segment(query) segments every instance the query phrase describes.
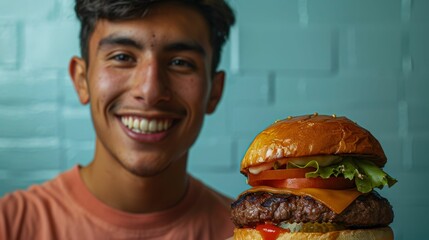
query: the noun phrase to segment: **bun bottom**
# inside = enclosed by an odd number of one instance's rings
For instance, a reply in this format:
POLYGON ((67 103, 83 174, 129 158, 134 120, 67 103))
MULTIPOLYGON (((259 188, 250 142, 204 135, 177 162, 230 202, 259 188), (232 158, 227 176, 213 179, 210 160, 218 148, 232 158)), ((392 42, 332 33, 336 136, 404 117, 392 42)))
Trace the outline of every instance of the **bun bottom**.
MULTIPOLYGON (((348 230, 336 231, 324 233, 283 233, 278 236, 277 240, 305 240, 309 239, 320 240, 394 240, 392 228, 388 227, 384 227, 382 228, 366 229, 348 230)), ((262 236, 259 231, 254 229, 248 228, 236 228, 234 231, 234 240, 264 240, 262 236)))

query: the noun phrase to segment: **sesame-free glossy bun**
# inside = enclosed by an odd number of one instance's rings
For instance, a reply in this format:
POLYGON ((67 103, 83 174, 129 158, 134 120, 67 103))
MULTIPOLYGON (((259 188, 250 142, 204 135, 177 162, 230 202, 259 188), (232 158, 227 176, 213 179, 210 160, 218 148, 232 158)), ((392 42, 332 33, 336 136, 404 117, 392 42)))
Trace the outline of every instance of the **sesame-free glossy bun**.
POLYGON ((387 160, 383 150, 377 139, 368 131, 346 117, 342 117, 314 114, 287 118, 283 120, 277 121, 257 135, 249 147, 241 163, 241 172, 246 174, 249 167, 283 158, 331 155, 355 155, 373 161, 378 167, 383 167, 387 160))
MULTIPOLYGON (((366 229, 348 230, 336 231, 324 233, 283 233, 278 236, 277 240, 309 240, 307 239, 316 240, 394 240, 394 235, 392 229, 389 227, 384 227, 382 228, 366 229)), ((264 240, 258 230, 253 229, 249 228, 236 228, 234 231, 234 240, 264 240)))

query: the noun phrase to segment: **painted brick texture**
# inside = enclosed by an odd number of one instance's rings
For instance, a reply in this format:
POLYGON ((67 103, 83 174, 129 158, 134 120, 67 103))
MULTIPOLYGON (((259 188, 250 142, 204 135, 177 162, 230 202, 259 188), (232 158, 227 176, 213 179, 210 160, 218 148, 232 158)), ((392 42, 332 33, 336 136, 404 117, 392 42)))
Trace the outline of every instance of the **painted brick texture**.
MULTIPOLYGON (((381 194, 390 200, 395 209, 395 220, 392 226, 395 232, 395 239, 421 239, 425 236, 424 225, 429 208, 429 195, 425 189, 429 166, 425 152, 429 139, 429 1, 423 0, 265 0, 229 0, 236 12, 238 21, 223 52, 221 67, 227 74, 224 96, 216 112, 207 117, 200 136, 190 154, 189 168, 192 174, 233 198, 247 188, 244 176, 239 173, 240 161, 254 136, 275 120, 289 116, 314 113, 346 115, 371 131, 381 142, 389 159, 386 170, 400 181, 394 188, 381 190, 381 194)), ((13 190, 25 188, 31 184, 40 183, 77 164, 88 164, 92 158, 94 134, 88 108, 80 105, 67 73, 69 57, 79 55, 78 36, 79 25, 74 17, 72 0, 9 1, 0 0, 0 196, 13 190)))

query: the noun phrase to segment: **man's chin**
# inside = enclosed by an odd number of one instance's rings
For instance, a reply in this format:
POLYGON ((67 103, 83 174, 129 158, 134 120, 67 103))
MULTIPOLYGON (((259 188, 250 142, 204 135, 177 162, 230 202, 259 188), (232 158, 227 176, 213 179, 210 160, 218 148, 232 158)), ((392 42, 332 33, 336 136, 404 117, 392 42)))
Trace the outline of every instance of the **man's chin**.
POLYGON ((147 161, 149 160, 138 160, 140 161, 128 162, 120 162, 123 168, 128 172, 138 177, 153 177, 161 174, 171 167, 172 163, 168 161, 151 160, 152 162, 147 161))

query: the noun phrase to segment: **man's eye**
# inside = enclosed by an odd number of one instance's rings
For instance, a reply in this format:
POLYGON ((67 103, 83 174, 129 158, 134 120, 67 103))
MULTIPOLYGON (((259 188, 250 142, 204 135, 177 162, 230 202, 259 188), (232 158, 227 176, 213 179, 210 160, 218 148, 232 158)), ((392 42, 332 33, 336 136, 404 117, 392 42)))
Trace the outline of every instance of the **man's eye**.
POLYGON ((181 59, 174 59, 171 61, 171 65, 174 66, 181 67, 185 67, 194 68, 195 66, 191 62, 181 59))
POLYGON ((134 60, 130 55, 124 54, 118 54, 114 56, 113 55, 113 59, 119 61, 125 62, 129 62, 134 60))

